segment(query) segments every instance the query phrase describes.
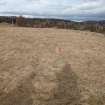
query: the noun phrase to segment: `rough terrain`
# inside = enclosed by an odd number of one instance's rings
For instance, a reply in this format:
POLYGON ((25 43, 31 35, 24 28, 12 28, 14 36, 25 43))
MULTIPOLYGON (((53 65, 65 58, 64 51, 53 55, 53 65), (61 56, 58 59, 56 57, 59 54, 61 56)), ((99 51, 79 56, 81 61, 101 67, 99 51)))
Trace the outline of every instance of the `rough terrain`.
POLYGON ((0 26, 0 105, 105 105, 105 35, 101 34, 89 32, 84 32, 71 30, 55 29, 26 28, 12 27, 4 27, 0 26))

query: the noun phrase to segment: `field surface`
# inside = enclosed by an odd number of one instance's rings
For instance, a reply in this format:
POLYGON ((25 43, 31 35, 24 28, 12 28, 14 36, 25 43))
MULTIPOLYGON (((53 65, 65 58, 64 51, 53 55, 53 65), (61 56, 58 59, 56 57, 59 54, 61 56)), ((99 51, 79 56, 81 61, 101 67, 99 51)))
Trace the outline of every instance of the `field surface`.
POLYGON ((84 32, 72 30, 54 29, 25 28, 0 26, 0 105, 105 105, 105 35, 101 34, 89 32, 84 32))

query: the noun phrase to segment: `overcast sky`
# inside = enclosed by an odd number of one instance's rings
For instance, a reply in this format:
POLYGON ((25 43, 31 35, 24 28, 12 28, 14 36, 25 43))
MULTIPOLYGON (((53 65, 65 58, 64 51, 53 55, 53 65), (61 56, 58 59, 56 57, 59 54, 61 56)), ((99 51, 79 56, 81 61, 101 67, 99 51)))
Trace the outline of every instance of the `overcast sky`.
POLYGON ((0 0, 0 15, 21 15, 30 17, 34 17, 49 18, 58 18, 74 20, 105 20, 105 0, 0 0))

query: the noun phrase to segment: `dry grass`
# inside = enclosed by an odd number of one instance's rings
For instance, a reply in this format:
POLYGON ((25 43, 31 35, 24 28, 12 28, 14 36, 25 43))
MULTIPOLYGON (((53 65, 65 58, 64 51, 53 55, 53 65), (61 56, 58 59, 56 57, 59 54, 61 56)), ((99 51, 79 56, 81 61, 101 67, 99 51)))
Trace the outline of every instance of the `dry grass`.
POLYGON ((102 95, 96 94, 98 95, 91 95, 88 100, 88 104, 91 105, 104 105, 105 103, 105 95, 101 94, 102 95))
POLYGON ((105 38, 103 34, 70 30, 54 29, 39 29, 11 27, 0 27, 0 105, 103 105, 105 104, 103 96, 96 94, 99 93, 105 93, 105 38))

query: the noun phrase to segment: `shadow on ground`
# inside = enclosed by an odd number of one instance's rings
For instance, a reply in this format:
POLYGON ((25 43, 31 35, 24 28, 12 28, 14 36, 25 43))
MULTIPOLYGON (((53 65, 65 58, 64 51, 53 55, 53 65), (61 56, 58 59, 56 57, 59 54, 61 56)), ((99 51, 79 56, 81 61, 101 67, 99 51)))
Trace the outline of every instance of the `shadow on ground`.
POLYGON ((79 105, 80 97, 80 93, 78 87, 77 81, 78 79, 77 75, 73 72, 70 64, 66 64, 63 68, 61 72, 57 74, 58 85, 58 89, 56 94, 55 95, 55 99, 57 103, 54 105, 79 105))
POLYGON ((61 72, 56 75, 58 83, 58 87, 57 94, 56 92, 54 99, 55 97, 55 105, 77 105, 77 104, 79 105, 80 97, 80 95, 77 83, 78 78, 76 74, 72 71, 71 66, 70 64, 66 64, 63 68, 61 72))
MULTIPOLYGON (((34 90, 35 92, 35 87, 33 85, 31 81, 32 81, 32 79, 26 80, 24 81, 26 82, 22 82, 21 85, 17 86, 17 88, 6 94, 2 93, 0 95, 0 105, 79 105, 80 97, 80 95, 77 83, 78 78, 74 72, 72 70, 70 64, 66 64, 59 73, 56 74, 56 78, 57 84, 58 85, 56 91, 51 91, 53 95, 54 96, 46 100, 37 99, 39 100, 37 100, 35 101, 33 96, 35 96, 34 90), (37 101, 38 101, 39 104, 37 104, 37 101)), ((44 93, 42 94, 46 94, 50 95, 48 93, 44 93)), ((42 95, 45 96, 47 95, 42 95)))
POLYGON ((32 105, 33 101, 33 100, 31 96, 33 90, 33 86, 31 82, 30 81, 26 82, 27 81, 24 82, 18 86, 17 87, 17 88, 6 94, 7 93, 1 93, 0 96, 0 105, 32 105))
POLYGON ((58 87, 54 92, 53 90, 53 97, 48 99, 49 100, 44 100, 42 103, 41 101, 39 105, 80 105, 80 99, 81 97, 77 82, 78 78, 76 74, 72 71, 71 66, 70 64, 66 64, 59 73, 56 74, 56 78, 58 79, 56 79, 58 87))

